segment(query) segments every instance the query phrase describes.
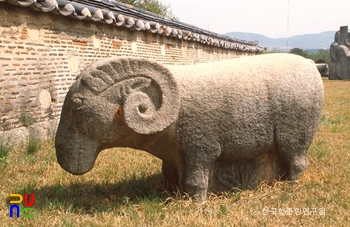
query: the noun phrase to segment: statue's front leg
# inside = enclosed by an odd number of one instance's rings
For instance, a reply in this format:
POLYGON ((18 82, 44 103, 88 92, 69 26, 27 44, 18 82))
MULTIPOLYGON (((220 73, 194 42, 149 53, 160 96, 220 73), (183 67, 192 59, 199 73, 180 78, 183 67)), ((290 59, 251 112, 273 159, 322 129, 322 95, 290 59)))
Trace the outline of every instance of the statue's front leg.
POLYGON ((184 160, 183 171, 179 172, 183 174, 180 178, 180 187, 183 192, 187 193, 191 196, 193 196, 199 201, 204 201, 207 196, 209 181, 209 175, 214 163, 218 157, 220 153, 220 145, 213 146, 216 145, 213 143, 206 147, 202 146, 195 149, 189 149, 189 152, 184 153, 184 160))
POLYGON ((180 184, 183 192, 187 193, 191 196, 192 196, 197 200, 201 202, 205 200, 207 196, 208 188, 209 177, 210 165, 207 164, 209 163, 200 162, 199 163, 197 159, 197 163, 194 165, 187 165, 184 170, 183 173, 183 179, 181 183, 180 184))

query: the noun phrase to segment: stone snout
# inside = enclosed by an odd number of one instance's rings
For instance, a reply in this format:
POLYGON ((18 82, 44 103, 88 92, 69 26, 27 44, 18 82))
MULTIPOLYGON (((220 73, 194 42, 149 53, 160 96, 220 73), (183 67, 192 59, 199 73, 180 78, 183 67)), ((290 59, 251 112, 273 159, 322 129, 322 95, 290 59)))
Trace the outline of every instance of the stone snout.
POLYGON ((99 152, 99 143, 81 134, 70 133, 67 131, 58 133, 58 137, 62 137, 61 133, 65 133, 65 138, 66 136, 73 140, 80 143, 78 144, 74 143, 74 144, 67 143, 63 141, 62 142, 58 141, 55 145, 56 149, 56 153, 58 162, 62 168, 71 173, 75 175, 81 175, 89 171, 93 168, 95 161, 99 152))

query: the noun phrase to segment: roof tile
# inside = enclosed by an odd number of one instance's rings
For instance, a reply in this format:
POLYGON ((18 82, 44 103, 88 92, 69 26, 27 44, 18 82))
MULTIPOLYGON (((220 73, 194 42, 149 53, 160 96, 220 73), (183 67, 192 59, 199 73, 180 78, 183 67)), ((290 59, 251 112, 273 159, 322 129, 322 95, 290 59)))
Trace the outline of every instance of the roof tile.
POLYGON ((23 7, 33 8, 45 12, 50 12, 72 17, 81 20, 90 20, 96 22, 100 22, 117 26, 121 26, 138 31, 147 31, 161 35, 163 34, 170 37, 192 41, 228 49, 253 52, 263 52, 265 48, 258 45, 258 41, 245 41, 211 32, 182 22, 172 20, 168 18, 159 16, 150 12, 113 0, 73 0, 69 1, 65 0, 0 0, 0 4, 6 3, 23 7))

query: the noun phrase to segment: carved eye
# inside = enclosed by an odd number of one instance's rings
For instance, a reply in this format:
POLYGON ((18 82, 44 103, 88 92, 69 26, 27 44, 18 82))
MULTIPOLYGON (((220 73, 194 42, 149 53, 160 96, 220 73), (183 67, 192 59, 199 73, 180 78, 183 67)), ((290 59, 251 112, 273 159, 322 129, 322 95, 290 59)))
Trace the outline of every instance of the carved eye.
POLYGON ((78 111, 83 105, 83 101, 82 99, 77 97, 73 97, 72 100, 73 105, 78 111))
POLYGON ((139 108, 139 112, 143 114, 144 113, 146 112, 148 108, 147 105, 143 104, 141 104, 140 106, 139 104, 138 110, 139 108))

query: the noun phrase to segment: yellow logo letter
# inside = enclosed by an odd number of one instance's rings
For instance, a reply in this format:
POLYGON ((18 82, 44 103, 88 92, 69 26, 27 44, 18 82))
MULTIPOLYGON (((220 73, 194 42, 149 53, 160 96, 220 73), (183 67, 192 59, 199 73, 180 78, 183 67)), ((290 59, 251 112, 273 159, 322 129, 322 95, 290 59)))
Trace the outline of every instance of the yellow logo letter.
POLYGON ((19 203, 18 204, 22 202, 23 201, 23 197, 19 194, 10 194, 10 197, 17 197, 20 199, 16 201, 10 200, 10 204, 17 203, 15 204, 19 203))

